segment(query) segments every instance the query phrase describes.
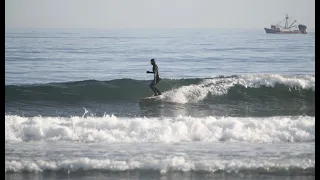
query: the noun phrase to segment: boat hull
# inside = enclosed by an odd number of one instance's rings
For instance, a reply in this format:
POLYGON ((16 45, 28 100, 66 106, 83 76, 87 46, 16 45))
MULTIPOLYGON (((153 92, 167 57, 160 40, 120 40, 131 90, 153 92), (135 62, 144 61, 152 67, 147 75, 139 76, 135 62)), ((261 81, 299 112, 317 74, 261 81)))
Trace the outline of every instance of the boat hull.
POLYGON ((306 34, 306 32, 298 31, 299 30, 293 31, 284 31, 272 29, 266 28, 264 28, 266 33, 279 34, 306 34))

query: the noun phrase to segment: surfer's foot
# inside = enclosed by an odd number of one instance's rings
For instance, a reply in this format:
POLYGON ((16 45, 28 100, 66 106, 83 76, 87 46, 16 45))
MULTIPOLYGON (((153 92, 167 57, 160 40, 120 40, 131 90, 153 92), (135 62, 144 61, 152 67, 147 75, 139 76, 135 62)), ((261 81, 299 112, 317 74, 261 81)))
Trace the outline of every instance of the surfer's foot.
POLYGON ((152 95, 155 96, 157 96, 157 94, 152 95))

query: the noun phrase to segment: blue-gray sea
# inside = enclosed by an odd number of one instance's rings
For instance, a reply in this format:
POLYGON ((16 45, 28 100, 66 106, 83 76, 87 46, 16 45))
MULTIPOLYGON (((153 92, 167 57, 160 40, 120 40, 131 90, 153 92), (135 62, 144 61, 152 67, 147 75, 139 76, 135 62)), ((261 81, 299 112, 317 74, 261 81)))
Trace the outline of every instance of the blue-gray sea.
POLYGON ((5 36, 5 179, 7 179, 149 179, 315 179, 315 32, 311 30, 306 34, 267 34, 262 29, 6 29, 5 36), (150 98, 153 94, 149 86, 154 76, 145 72, 153 70, 150 61, 153 57, 156 61, 162 80, 155 86, 162 92, 161 96, 150 98))

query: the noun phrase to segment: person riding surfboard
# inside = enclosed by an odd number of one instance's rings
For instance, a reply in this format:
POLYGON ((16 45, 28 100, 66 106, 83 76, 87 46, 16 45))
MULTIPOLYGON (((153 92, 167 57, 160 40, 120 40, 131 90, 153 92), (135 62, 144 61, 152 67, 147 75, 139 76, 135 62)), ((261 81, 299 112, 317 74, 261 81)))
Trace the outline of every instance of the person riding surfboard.
POLYGON ((150 86, 150 87, 154 93, 154 97, 155 96, 161 95, 161 92, 155 87, 156 83, 157 85, 161 80, 159 73, 158 67, 154 59, 149 60, 151 61, 151 65, 153 66, 152 70, 154 71, 147 71, 147 73, 151 73, 154 74, 154 78, 151 83, 150 86))

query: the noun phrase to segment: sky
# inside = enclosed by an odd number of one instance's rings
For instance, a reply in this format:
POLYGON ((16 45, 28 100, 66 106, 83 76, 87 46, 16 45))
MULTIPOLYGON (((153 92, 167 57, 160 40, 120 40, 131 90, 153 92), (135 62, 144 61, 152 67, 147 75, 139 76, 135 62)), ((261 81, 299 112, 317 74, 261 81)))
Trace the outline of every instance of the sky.
POLYGON ((277 23, 285 18, 286 13, 295 20, 309 28, 315 28, 315 0, 5 0, 5 24, 6 28, 259 28, 268 27, 272 24, 277 23))

